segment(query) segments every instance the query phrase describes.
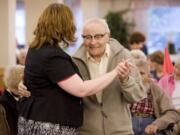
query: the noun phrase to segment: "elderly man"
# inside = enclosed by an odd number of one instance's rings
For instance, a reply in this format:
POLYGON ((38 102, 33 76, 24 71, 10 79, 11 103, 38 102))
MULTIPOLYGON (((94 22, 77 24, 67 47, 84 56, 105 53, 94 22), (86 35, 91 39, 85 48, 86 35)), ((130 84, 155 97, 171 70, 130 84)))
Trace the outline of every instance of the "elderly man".
MULTIPOLYGON (((80 135, 131 135, 133 134, 131 122, 131 118, 128 104, 138 101, 143 97, 145 92, 142 88, 140 84, 140 78, 138 78, 138 74, 135 70, 135 67, 132 67, 130 74, 127 74, 127 76, 120 76, 114 80, 114 82, 107 87, 104 91, 92 96, 86 97, 83 99, 84 103, 84 121, 83 125, 80 129, 80 135)), ((127 50, 120 44, 114 39, 110 39, 110 31, 106 22, 102 19, 91 19, 84 24, 83 31, 83 44, 75 54, 73 58, 79 69, 84 79, 92 79, 97 77, 113 69, 117 64, 119 62, 129 58, 131 53, 127 50)))
MULTIPOLYGON (((131 116, 129 108, 129 104, 136 102, 140 100, 145 96, 145 92, 140 83, 140 76, 134 66, 129 69, 124 69, 120 75, 102 92, 100 92, 92 96, 86 97, 83 99, 84 105, 84 120, 83 125, 80 129, 80 135, 133 135, 131 120, 131 116)), ((114 39, 110 39, 110 31, 108 26, 104 19, 91 19, 84 24, 83 31, 83 44, 75 54, 73 58, 74 61, 77 65, 84 80, 93 79, 112 70, 119 62, 130 62, 130 52, 114 39)), ((23 90, 24 86, 20 85, 20 92, 24 92, 23 90)))

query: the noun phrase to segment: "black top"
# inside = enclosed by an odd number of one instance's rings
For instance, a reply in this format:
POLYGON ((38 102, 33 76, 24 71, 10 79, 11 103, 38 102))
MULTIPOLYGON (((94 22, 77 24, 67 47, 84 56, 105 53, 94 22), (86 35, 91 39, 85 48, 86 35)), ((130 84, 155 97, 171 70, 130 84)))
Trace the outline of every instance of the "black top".
POLYGON ((10 130, 10 135, 17 135, 17 126, 18 116, 17 103, 13 96, 7 91, 5 90, 3 94, 0 97, 0 104, 2 104, 5 109, 6 113, 6 117, 10 130))
POLYGON ((82 125, 82 116, 83 114, 82 99, 71 95, 57 85, 58 82, 67 78, 77 73, 79 74, 78 68, 76 66, 72 61, 71 57, 67 54, 59 47, 51 46, 47 44, 38 49, 32 49, 34 48, 29 49, 27 54, 25 66, 24 78, 24 82, 27 88, 31 92, 31 96, 28 98, 22 98, 20 105, 20 115, 28 119, 31 119, 37 121, 57 123, 61 125, 71 126, 78 127, 82 125))

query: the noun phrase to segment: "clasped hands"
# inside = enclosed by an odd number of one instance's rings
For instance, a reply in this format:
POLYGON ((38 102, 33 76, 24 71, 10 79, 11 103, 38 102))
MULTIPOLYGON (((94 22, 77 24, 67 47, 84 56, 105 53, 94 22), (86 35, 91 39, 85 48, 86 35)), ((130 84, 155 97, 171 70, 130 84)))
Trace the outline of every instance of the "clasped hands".
POLYGON ((125 82, 129 79, 129 75, 132 67, 134 67, 130 62, 129 64, 130 59, 125 59, 127 60, 124 60, 117 65, 116 70, 118 74, 118 77, 121 82, 125 82))
MULTIPOLYGON (((130 63, 129 62, 130 59, 125 59, 127 60, 124 60, 117 65, 115 69, 118 74, 119 80, 122 82, 124 82, 128 80, 130 71, 132 69, 130 68, 134 66, 130 63)), ((18 91, 20 96, 24 97, 28 97, 32 94, 27 90, 27 87, 22 83, 24 82, 20 82, 18 86, 18 91)))

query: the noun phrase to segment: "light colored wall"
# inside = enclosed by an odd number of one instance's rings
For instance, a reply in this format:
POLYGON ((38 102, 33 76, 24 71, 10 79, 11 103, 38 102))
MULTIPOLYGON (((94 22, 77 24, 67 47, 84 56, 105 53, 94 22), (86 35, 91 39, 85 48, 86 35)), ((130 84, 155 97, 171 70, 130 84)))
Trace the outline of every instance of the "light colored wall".
POLYGON ((6 67, 7 65, 11 65, 15 64, 16 60, 15 49, 16 51, 15 33, 15 14, 16 0, 0 0, 0 34, 0 67, 6 67))
POLYGON ((90 18, 99 17, 99 12, 100 14, 99 10, 101 10, 99 8, 100 0, 81 0, 81 4, 83 17, 83 22, 84 22, 90 18))
POLYGON ((33 33, 37 24, 38 19, 41 14, 46 7, 50 4, 54 2, 60 2, 63 0, 24 0, 26 16, 26 45, 28 45, 32 40, 34 36, 33 33))
POLYGON ((82 0, 82 4, 84 15, 84 20, 85 20, 92 17, 103 17, 110 11, 121 11, 125 9, 130 8, 130 11, 123 17, 125 18, 127 22, 133 22, 135 23, 135 27, 130 31, 140 31, 146 34, 148 30, 148 9, 152 7, 163 6, 161 7, 174 6, 180 6, 180 0, 91 0, 82 0))

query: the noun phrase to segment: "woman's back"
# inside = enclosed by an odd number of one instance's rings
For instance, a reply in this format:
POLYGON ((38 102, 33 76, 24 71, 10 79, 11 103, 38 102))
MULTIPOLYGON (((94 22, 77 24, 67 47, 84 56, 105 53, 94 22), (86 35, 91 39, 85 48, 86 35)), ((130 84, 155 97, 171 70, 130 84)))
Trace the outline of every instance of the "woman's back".
POLYGON ((27 60, 25 65, 24 82, 28 89, 31 93, 31 97, 27 98, 23 98, 21 104, 21 115, 27 118, 40 121, 47 121, 64 125, 68 125, 79 126, 82 124, 82 109, 81 98, 76 97, 71 95, 58 86, 57 82, 70 76, 79 71, 72 62, 71 57, 66 54, 60 47, 52 46, 48 44, 38 49, 30 48, 27 55, 27 60), (26 113, 30 111, 32 113, 26 113))

